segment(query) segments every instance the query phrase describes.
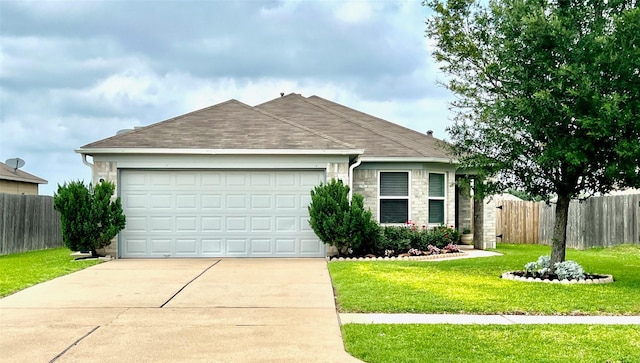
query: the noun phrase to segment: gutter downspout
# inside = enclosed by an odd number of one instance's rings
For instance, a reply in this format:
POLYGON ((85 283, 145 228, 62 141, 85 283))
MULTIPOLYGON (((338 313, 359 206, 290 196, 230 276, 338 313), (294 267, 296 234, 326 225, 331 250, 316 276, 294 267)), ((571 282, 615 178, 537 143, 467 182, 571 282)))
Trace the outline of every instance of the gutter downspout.
POLYGON ((354 169, 362 164, 362 160, 358 157, 356 161, 352 164, 349 167, 348 173, 349 183, 349 189, 348 198, 349 202, 351 202, 353 194, 353 181, 354 169))
POLYGON ((91 168, 93 168, 94 164, 88 162, 87 159, 87 154, 82 153, 81 156, 82 156, 82 160, 84 164, 91 168))

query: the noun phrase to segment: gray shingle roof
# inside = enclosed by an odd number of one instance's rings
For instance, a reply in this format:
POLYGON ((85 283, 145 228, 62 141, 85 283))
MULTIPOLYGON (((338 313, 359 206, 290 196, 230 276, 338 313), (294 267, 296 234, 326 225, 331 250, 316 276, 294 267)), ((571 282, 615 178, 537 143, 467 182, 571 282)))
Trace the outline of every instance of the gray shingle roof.
POLYGON ((315 96, 306 98, 298 94, 290 94, 256 106, 252 107, 235 100, 228 101, 125 133, 91 143, 82 147, 82 152, 90 154, 92 149, 128 148, 175 149, 257 149, 322 150, 345 150, 364 149, 364 156, 381 157, 420 157, 447 158, 445 151, 437 144, 440 140, 384 120, 315 96))
POLYGON ((7 180, 35 184, 47 184, 48 181, 38 177, 26 172, 19 169, 15 170, 14 167, 8 165, 4 163, 0 162, 0 180, 7 180))
POLYGON ((357 147, 365 150, 364 156, 389 157, 422 157, 449 158, 442 146, 442 141, 433 137, 324 99, 317 96, 313 96, 306 98, 297 94, 291 94, 284 97, 278 98, 255 107, 276 115, 287 118, 297 123, 317 128, 329 135, 347 140, 357 147))

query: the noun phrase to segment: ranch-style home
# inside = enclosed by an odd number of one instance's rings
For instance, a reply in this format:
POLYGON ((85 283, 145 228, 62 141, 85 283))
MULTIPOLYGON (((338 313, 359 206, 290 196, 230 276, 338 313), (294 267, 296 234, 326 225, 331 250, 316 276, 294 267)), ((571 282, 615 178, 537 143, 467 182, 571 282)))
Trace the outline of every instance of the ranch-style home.
POLYGON ((364 195, 365 204, 381 224, 402 224, 410 220, 420 226, 454 225, 467 228, 471 222, 471 202, 458 193, 455 185, 456 165, 431 132, 421 133, 316 96, 304 97, 299 94, 290 94, 253 107, 231 100, 147 126, 133 129, 83 146, 76 151, 91 168, 94 183, 107 180, 115 183, 127 220, 127 226, 105 252, 120 258, 208 257, 324 257, 327 251, 308 225, 308 209, 311 191, 318 184, 337 178, 351 186, 353 192, 364 195))

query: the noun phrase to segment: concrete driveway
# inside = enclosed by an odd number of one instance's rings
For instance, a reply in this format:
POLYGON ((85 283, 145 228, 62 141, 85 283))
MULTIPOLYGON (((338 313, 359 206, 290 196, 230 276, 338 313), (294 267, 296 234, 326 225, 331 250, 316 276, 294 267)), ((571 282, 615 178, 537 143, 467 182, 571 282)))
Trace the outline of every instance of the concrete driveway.
POLYGON ((181 260, 118 260, 105 263, 32 287, 0 300, 0 361, 13 362, 310 362, 360 362, 344 352, 330 279, 324 259, 185 259, 181 260))

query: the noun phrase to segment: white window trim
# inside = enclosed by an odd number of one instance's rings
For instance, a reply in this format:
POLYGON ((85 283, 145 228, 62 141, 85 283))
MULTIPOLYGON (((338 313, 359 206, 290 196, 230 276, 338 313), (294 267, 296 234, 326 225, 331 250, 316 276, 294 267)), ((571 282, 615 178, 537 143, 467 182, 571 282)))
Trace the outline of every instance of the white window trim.
POLYGON ((447 194, 448 196, 447 172, 428 171, 427 174, 427 223, 430 228, 440 226, 438 225, 445 224, 446 226, 447 220, 447 194), (442 200, 444 208, 443 213, 444 220, 440 223, 429 223, 429 200, 442 200), (433 197, 429 194, 430 174, 442 174, 444 177, 443 185, 444 187, 444 197, 433 197))
POLYGON ((380 201, 384 199, 393 200, 406 199, 408 208, 407 213, 407 221, 411 220, 411 179, 411 170, 378 170, 378 176, 377 207, 377 218, 378 222, 382 225, 405 225, 406 221, 402 223, 382 223, 380 213, 381 215, 381 205, 380 201), (408 181, 408 194, 406 197, 400 196, 381 196, 381 173, 400 173, 400 172, 408 174, 407 183, 408 181))

